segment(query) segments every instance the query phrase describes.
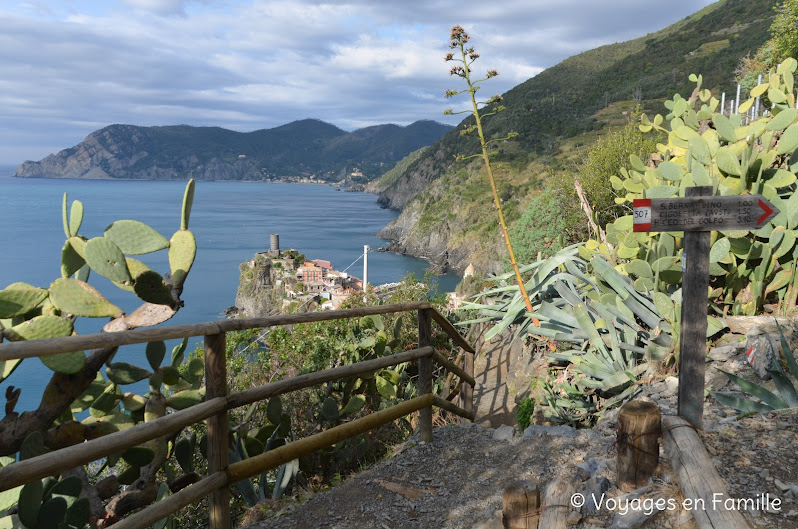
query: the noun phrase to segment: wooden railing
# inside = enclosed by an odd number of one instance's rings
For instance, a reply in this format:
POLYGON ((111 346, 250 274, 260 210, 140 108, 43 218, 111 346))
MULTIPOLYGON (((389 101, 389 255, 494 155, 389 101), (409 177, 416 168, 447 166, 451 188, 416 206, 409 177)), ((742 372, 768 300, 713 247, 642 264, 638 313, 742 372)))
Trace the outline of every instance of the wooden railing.
POLYGON ((419 432, 422 441, 432 442, 432 405, 470 420, 474 420, 473 399, 473 348, 429 302, 415 302, 343 310, 257 318, 226 320, 202 324, 174 326, 0 344, 0 361, 43 356, 75 351, 189 337, 205 336, 206 397, 204 402, 151 421, 93 440, 54 451, 0 468, 0 492, 80 466, 175 432, 207 419, 208 459, 208 476, 114 525, 120 529, 143 528, 209 495, 209 525, 214 529, 227 529, 231 526, 229 487, 236 482, 262 473, 297 458, 368 431, 419 410, 419 432), (418 311, 418 345, 416 349, 322 371, 314 372, 229 394, 226 387, 226 332, 231 331, 411 311, 418 311), (228 410, 315 385, 374 371, 413 360, 418 361, 418 397, 232 464, 228 460, 228 410), (449 371, 448 383, 456 374, 460 379, 460 407, 433 393, 433 360, 449 371), (433 319, 463 351, 460 355, 464 368, 446 358, 431 346, 433 319))

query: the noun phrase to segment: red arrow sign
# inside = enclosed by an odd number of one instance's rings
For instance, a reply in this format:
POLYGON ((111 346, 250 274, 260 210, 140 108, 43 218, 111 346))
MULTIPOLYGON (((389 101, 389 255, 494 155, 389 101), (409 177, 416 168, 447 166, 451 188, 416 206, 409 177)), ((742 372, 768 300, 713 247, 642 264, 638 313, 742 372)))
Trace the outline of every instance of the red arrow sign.
POLYGON ((775 212, 764 200, 760 199, 758 203, 760 207, 763 211, 763 215, 759 218, 757 222, 757 226, 761 226, 766 219, 775 212))
POLYGON ((776 207, 761 195, 735 195, 731 196, 707 196, 679 197, 663 199, 638 199, 634 201, 633 227, 635 232, 667 232, 758 229, 778 215, 779 211, 776 207))

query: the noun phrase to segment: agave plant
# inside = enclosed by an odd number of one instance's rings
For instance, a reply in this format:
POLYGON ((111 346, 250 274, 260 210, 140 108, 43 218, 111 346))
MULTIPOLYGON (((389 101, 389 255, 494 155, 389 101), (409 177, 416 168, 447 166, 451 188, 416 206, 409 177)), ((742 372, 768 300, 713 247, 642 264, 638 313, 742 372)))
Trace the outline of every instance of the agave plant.
POLYGON ((794 408, 798 408, 798 394, 794 382, 798 377, 798 364, 782 332, 781 327, 777 325, 780 337, 780 344, 788 370, 788 374, 784 371, 779 361, 775 361, 768 371, 770 373, 778 394, 772 392, 762 386, 720 369, 730 380, 738 385, 744 392, 757 400, 737 396, 727 392, 710 392, 716 399, 723 404, 743 413, 753 413, 794 408))
POLYGON ((531 274, 527 286, 540 326, 534 326, 515 285, 502 284, 511 274, 493 278, 499 285, 480 294, 483 301, 466 303, 464 308, 477 311, 477 318, 460 323, 497 322, 484 336, 489 339, 505 331, 512 325, 517 325, 516 338, 534 334, 571 347, 546 354, 554 369, 567 371, 566 381, 548 387, 546 400, 555 421, 572 423, 589 422, 595 413, 621 403, 633 392, 638 380, 647 370, 649 360, 663 360, 673 349, 672 325, 661 314, 661 309, 652 297, 637 291, 632 281, 613 267, 599 254, 594 255, 589 262, 579 257, 579 244, 564 249, 549 258, 523 267, 524 274, 531 274))

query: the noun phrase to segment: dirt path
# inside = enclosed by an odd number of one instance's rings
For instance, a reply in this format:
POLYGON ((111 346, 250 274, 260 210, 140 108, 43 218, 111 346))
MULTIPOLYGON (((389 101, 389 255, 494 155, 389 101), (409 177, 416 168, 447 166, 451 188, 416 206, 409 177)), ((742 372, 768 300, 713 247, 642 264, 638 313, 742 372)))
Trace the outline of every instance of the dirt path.
POLYGON ((474 391, 474 406, 476 410, 476 417, 475 422, 487 427, 495 428, 501 425, 515 425, 515 406, 514 395, 508 382, 508 375, 512 356, 511 345, 508 340, 496 341, 489 343, 479 340, 477 347, 478 353, 475 358, 474 369, 476 384, 474 391))
MULTIPOLYGON (((408 527, 423 529, 501 529, 501 490, 516 479, 535 480, 543 486, 557 476, 564 479, 587 498, 604 494, 619 501, 631 498, 615 487, 615 424, 616 410, 607 413, 593 430, 577 430, 567 427, 532 426, 524 435, 506 426, 492 429, 476 423, 435 428, 433 443, 420 443, 416 435, 403 445, 395 456, 353 476, 331 490, 320 493, 305 493, 300 503, 267 503, 251 511, 253 517, 262 520, 246 529, 328 528, 333 529, 390 529, 408 527)), ((700 435, 729 491, 729 498, 751 499, 765 493, 782 501, 778 509, 743 508, 743 515, 752 528, 798 529, 798 417, 794 414, 762 414, 739 420, 733 412, 710 397, 705 401, 705 429, 700 435)), ((506 343, 499 343, 479 357, 478 418, 484 424, 512 421, 514 384, 522 385, 517 366, 526 364, 506 343)), ((648 513, 613 511, 587 503, 581 509, 569 508, 569 525, 575 529, 697 529, 689 511, 680 509, 648 513)), ((649 486, 638 492, 645 499, 672 498, 683 499, 663 453, 660 468, 649 486)), ((638 398, 656 402, 664 414, 675 414, 676 390, 670 379, 641 386, 638 398)), ((708 378, 721 390, 718 368, 743 374, 749 372, 743 348, 728 357, 708 365, 708 378)))
POLYGON ((516 403, 519 394, 526 394, 535 371, 530 351, 525 349, 521 344, 512 340, 512 336, 505 336, 487 343, 483 340, 480 334, 478 339, 470 338, 477 350, 474 369, 476 384, 474 392, 474 404, 476 411, 476 423, 486 427, 496 428, 502 425, 514 426, 516 422, 516 403))

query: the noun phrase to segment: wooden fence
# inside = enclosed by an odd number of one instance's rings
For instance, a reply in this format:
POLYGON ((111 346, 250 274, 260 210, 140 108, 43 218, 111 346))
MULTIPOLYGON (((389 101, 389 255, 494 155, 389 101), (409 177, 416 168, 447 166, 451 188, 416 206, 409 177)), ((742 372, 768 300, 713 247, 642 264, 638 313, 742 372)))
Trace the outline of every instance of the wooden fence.
POLYGON ((173 326, 22 342, 0 343, 0 361, 49 355, 82 350, 204 335, 206 391, 204 402, 113 434, 58 450, 0 468, 0 492, 80 466, 174 432, 207 419, 208 457, 208 476, 115 524, 120 529, 143 528, 209 495, 210 528, 225 529, 231 527, 229 487, 236 482, 262 473, 297 458, 363 433, 419 410, 419 428, 421 441, 432 442, 432 405, 470 420, 474 420, 473 399, 473 348, 429 302, 415 302, 343 310, 258 318, 225 320, 202 324, 173 326), (239 330, 412 311, 418 312, 418 345, 415 349, 366 361, 302 375, 229 394, 226 387, 226 332, 239 330), (228 410, 315 385, 357 375, 414 360, 419 363, 418 397, 229 465, 228 410), (447 383, 456 375, 460 378, 460 407, 451 402, 454 392, 446 399, 433 394, 433 360, 450 372, 447 383), (464 367, 459 366, 431 347, 431 329, 433 319, 463 351, 458 357, 464 367))

